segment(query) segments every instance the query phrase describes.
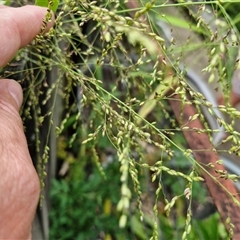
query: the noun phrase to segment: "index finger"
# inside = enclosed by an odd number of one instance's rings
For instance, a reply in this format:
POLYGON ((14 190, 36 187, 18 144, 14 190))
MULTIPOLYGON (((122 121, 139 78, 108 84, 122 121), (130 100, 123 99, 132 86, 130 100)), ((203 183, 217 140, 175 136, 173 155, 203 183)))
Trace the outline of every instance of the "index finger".
MULTIPOLYGON (((11 60, 19 49, 20 48, 25 46, 33 40, 36 35, 40 33, 41 28, 43 24, 43 20, 48 10, 45 8, 34 6, 23 6, 25 7, 16 8, 6 7, 0 8, 0 67, 4 65, 11 60)), ((53 20, 47 26, 46 30, 53 26, 53 20)))

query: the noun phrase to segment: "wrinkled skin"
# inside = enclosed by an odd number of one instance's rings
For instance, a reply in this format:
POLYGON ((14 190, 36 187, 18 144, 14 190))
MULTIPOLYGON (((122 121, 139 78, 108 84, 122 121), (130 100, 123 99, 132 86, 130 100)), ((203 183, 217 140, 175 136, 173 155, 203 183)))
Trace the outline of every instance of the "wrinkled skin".
MULTIPOLYGON (((31 239, 31 226, 39 199, 40 189, 39 179, 32 163, 28 150, 26 139, 23 130, 22 120, 19 115, 19 110, 22 103, 22 90, 19 84, 13 80, 1 79, 0 82, 0 239, 31 239)), ((42 20, 45 16, 47 9, 33 6, 27 6, 19 8, 15 8, 0 6, 0 67, 4 66, 15 55, 19 48, 23 47, 30 43, 33 39, 40 31, 42 24, 42 20)), ((53 21, 46 26, 48 30, 53 25, 53 21)))

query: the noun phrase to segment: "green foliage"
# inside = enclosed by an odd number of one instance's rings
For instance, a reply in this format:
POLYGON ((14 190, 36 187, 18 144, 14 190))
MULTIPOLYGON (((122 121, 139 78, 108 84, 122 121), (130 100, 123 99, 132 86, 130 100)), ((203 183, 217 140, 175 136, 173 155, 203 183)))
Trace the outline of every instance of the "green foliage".
POLYGON ((59 0, 35 0, 35 5, 44 7, 48 7, 50 9, 54 12, 56 12, 59 4, 59 0))
MULTIPOLYGON (((149 239, 152 233, 154 226, 153 216, 146 214, 141 222, 136 206, 137 197, 133 196, 132 206, 129 214, 129 222, 126 226, 125 230, 121 229, 118 225, 119 212, 117 210, 117 206, 121 192, 116 191, 116 187, 120 185, 119 163, 115 160, 105 168, 106 179, 103 178, 100 173, 93 167, 91 174, 83 176, 79 171, 79 166, 76 162, 72 167, 71 175, 64 179, 60 180, 54 180, 52 185, 51 198, 52 209, 50 215, 51 226, 50 233, 50 239, 95 239, 99 238, 108 239, 149 239), (78 178, 73 178, 77 174, 78 178)), ((216 214, 209 219, 202 221, 193 220, 193 230, 188 239, 225 239, 226 233, 222 230, 217 230, 223 226, 218 224, 219 219, 216 214), (206 230, 206 225, 209 226, 206 230)), ((176 222, 174 222, 162 214, 158 221, 160 221, 161 236, 165 239, 177 239, 181 238, 182 229, 184 226, 184 218, 181 211, 185 203, 179 199, 177 205, 178 212, 175 212, 176 216, 176 222), (174 226, 178 226, 176 230, 174 226)), ((151 201, 150 196, 146 195, 145 204, 149 201, 151 201)), ((151 211, 150 205, 148 210, 151 211)), ((178 192, 172 191, 176 194, 178 192)))
MULTIPOLYGON (((85 177, 78 175, 78 179, 73 179, 70 177, 59 181, 55 180, 53 182, 51 194, 52 210, 50 214, 51 225, 50 234, 50 239, 96 239, 102 235, 100 234, 112 234, 117 235, 122 231, 118 227, 118 221, 117 219, 118 215, 115 208, 120 195, 118 190, 116 192, 116 186, 119 186, 119 175, 116 175, 118 166, 116 165, 107 170, 105 174, 109 177, 105 181, 96 169, 89 176, 85 177)), ((79 167, 75 163, 73 167, 79 167)))
MULTIPOLYGON (((137 239, 145 240, 150 239, 154 226, 154 218, 150 213, 152 207, 145 204, 152 199, 147 192, 144 192, 146 198, 144 202, 147 212, 144 216, 143 221, 141 221, 136 206, 137 197, 133 196, 131 209, 128 214, 129 218, 128 224, 126 225, 125 229, 121 229, 118 224, 118 220, 120 216, 117 210, 117 206, 121 192, 116 191, 116 187, 120 185, 119 163, 115 160, 105 168, 106 180, 100 174, 94 167, 92 172, 87 176, 82 176, 79 172, 79 166, 75 163, 72 167, 71 176, 61 180, 54 180, 52 185, 51 198, 52 209, 50 213, 51 228, 50 231, 50 239, 95 239, 99 238, 104 239, 137 239), (78 179, 73 178, 73 172, 77 172, 78 179)), ((212 239, 221 240, 226 238, 227 234, 217 214, 216 214, 205 220, 192 220, 192 230, 188 237, 191 240, 200 239, 198 240, 212 239)), ((185 222, 183 215, 184 202, 180 198, 177 202, 177 211, 173 213, 174 218, 169 218, 162 214, 158 217, 161 239, 180 239, 181 237, 185 222)), ((198 187, 198 195, 203 192, 198 187)), ((172 193, 177 194, 174 188, 172 193)))
POLYGON ((9 5, 11 1, 12 0, 1 0, 0 3, 2 5, 9 5))
MULTIPOLYGON (((17 78, 24 88, 24 101, 22 113, 27 133, 30 129, 35 134, 28 136, 43 188, 47 162, 58 160, 57 165, 60 169, 64 164, 69 167, 65 178, 53 181, 51 190, 50 239, 198 239, 225 239, 226 233, 216 214, 204 222, 193 220, 192 208, 205 201, 207 194, 199 174, 204 167, 194 160, 194 151, 209 151, 209 149, 190 150, 181 133, 187 131, 206 132, 210 136, 219 129, 210 129, 201 108, 205 106, 210 115, 222 126, 231 137, 225 140, 231 143, 230 149, 220 149, 224 152, 238 153, 239 134, 234 129, 234 121, 240 118, 239 112, 231 107, 217 107, 221 111, 228 114, 231 120, 229 124, 214 113, 215 107, 206 101, 202 93, 197 92, 189 83, 185 76, 190 63, 186 59, 188 54, 195 50, 204 51, 208 57, 205 66, 198 71, 205 73, 210 83, 215 79, 225 94, 229 94, 229 85, 227 72, 232 72, 237 65, 227 69, 224 61, 233 60, 229 47, 236 52, 238 34, 233 32, 233 40, 229 43, 223 35, 226 31, 233 29, 233 22, 219 2, 211 2, 213 10, 217 8, 227 20, 228 24, 219 26, 213 31, 210 26, 202 17, 207 3, 199 1, 197 11, 193 11, 191 4, 181 2, 174 5, 160 1, 139 1, 139 7, 130 8, 125 1, 100 1, 59 1, 36 1, 37 5, 46 6, 57 11, 55 27, 46 34, 39 34, 31 45, 19 52, 14 61, 0 72, 1 77, 17 78), (181 109, 186 105, 195 104, 198 112, 187 120, 190 122, 197 118, 202 119, 205 129, 191 129, 176 121, 168 102, 174 94, 180 95, 181 109), (164 14, 171 6, 182 11, 186 8, 193 21, 184 19, 180 20, 173 14, 164 14), (169 42, 163 38, 164 29, 158 25, 158 20, 169 24, 171 38, 169 42), (175 31, 174 27, 180 27, 180 31, 188 29, 189 37, 182 43, 175 31), (192 35, 197 33, 204 37, 201 42, 192 42, 192 35), (192 96, 191 102, 186 98, 188 92, 192 96), (172 95, 167 94, 169 90, 173 91, 172 95), (58 148, 54 145, 57 138, 58 148), (178 68, 183 62, 183 69, 178 68)), ((199 53, 190 61, 193 66, 199 64, 199 53)), ((44 20, 44 26, 51 16, 48 14, 44 20)))

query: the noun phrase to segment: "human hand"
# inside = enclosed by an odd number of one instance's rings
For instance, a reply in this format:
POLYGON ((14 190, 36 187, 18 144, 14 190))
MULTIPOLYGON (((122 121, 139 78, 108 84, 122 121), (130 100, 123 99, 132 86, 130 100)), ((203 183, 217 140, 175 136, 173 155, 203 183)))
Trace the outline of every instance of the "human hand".
MULTIPOLYGON (((13 80, 2 79, 0 82, 0 239, 31 239, 31 226, 39 199, 40 187, 38 176, 32 163, 23 129, 22 121, 19 115, 19 110, 23 100, 22 90, 19 84, 13 80)), ((45 8, 30 6, 15 8, 0 6, 0 68, 14 57, 19 48, 23 47, 32 41, 35 36, 39 33, 42 26, 42 21, 47 13, 45 8)), ((47 25, 47 30, 53 25, 53 21, 47 25)))

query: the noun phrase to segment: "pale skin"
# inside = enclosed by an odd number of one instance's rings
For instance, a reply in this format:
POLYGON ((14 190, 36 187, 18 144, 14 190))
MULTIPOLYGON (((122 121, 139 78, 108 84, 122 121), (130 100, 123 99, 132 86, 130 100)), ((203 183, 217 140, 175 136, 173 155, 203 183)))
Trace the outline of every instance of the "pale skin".
MULTIPOLYGON (((16 81, 7 79, 1 79, 0 82, 0 239, 31 239, 31 228, 37 205, 38 205, 40 190, 39 178, 33 166, 23 129, 22 121, 19 114, 19 110, 21 106, 23 97, 21 86, 16 81)), ((0 68, 10 61, 19 49, 25 46, 33 40, 35 36, 39 33, 42 26, 42 22, 47 12, 45 8, 31 6, 27 6, 19 8, 15 8, 0 6, 0 68)), ((53 26, 53 21, 48 24, 46 31, 53 26)))

